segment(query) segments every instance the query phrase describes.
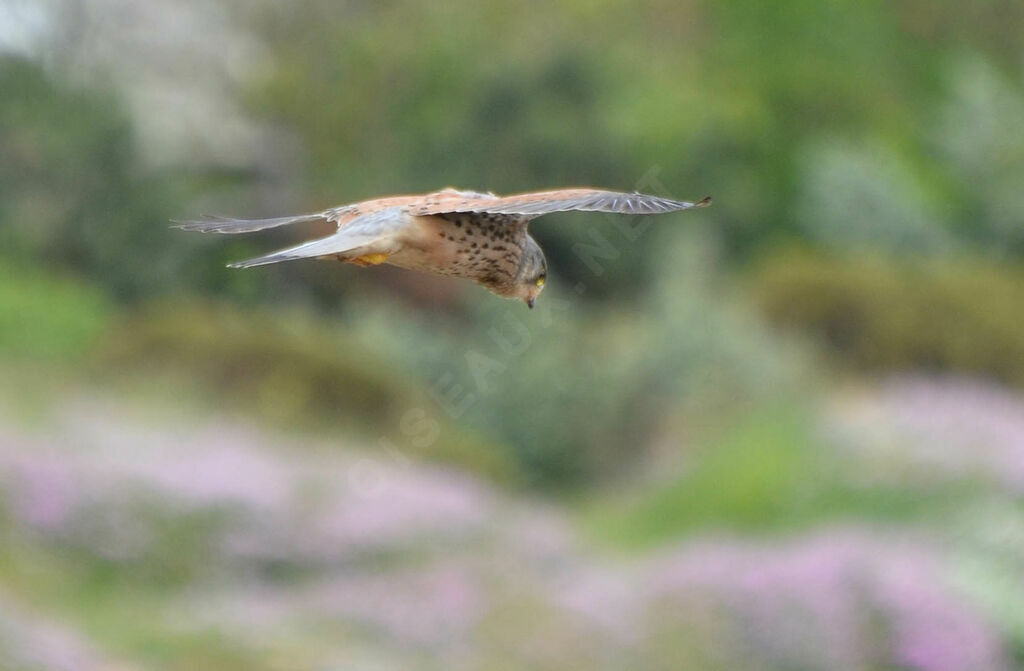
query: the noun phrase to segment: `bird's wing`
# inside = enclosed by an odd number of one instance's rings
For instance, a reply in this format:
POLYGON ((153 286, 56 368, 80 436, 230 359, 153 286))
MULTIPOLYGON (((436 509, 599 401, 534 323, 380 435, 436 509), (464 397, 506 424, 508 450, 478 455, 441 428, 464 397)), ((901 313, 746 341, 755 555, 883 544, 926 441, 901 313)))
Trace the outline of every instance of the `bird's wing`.
POLYGON ((245 219, 215 216, 210 216, 195 220, 173 221, 174 227, 189 231, 235 234, 254 232, 297 223, 324 222, 334 223, 340 228, 361 217, 379 211, 394 207, 423 202, 424 196, 405 195, 387 197, 338 206, 321 212, 284 217, 260 219, 245 219))
POLYGON ((209 232, 229 234, 249 233, 291 224, 314 222, 318 221, 339 223, 349 214, 354 206, 342 206, 317 213, 262 219, 242 219, 216 216, 206 217, 197 220, 173 221, 175 227, 188 231, 209 232))
POLYGON ((426 197, 422 203, 408 206, 410 213, 420 215, 469 212, 513 215, 534 218, 549 213, 573 210, 636 214, 656 214, 707 206, 712 202, 709 197, 696 202, 679 201, 637 193, 630 194, 585 188, 528 193, 502 197, 485 194, 464 193, 452 191, 440 192, 426 197))
POLYGON ((397 234, 401 232, 406 225, 404 209, 398 206, 378 210, 352 218, 334 234, 292 247, 276 251, 267 255, 229 264, 230 268, 245 268, 304 258, 313 258, 338 255, 358 249, 363 253, 394 253, 400 245, 397 234))
POLYGON ((286 225, 319 221, 334 223, 340 228, 369 214, 396 207, 403 207, 412 215, 431 215, 470 212, 511 215, 518 219, 522 217, 535 218, 548 213, 573 210, 636 214, 655 214, 708 206, 711 202, 710 197, 694 202, 679 201, 637 193, 631 194, 584 188, 527 193, 501 197, 490 194, 462 191, 451 188, 422 196, 396 196, 336 207, 316 213, 265 219, 244 219, 221 217, 211 217, 195 220, 174 222, 175 226, 184 230, 233 234, 254 232, 286 225))

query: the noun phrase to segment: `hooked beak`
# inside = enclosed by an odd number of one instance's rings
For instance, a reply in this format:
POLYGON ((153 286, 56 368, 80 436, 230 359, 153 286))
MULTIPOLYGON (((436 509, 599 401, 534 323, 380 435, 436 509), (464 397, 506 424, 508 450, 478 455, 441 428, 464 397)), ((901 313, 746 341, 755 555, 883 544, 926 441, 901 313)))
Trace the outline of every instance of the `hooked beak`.
POLYGON ((532 296, 525 299, 524 299, 526 303, 530 309, 533 309, 535 304, 536 298, 536 296, 532 296))

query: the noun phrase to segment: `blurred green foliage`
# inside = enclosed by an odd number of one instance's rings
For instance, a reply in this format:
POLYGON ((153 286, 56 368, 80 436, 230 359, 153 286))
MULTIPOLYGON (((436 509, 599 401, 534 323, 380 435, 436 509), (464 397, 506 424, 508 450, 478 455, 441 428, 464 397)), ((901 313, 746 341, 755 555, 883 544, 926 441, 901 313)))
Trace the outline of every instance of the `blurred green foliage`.
POLYGON ((860 472, 857 463, 835 449, 822 449, 819 405, 804 395, 768 401, 749 407, 719 423, 719 428, 693 442, 679 467, 669 471, 677 474, 638 491, 618 495, 601 490, 601 496, 592 496, 583 507, 585 521, 594 536, 625 548, 640 549, 703 531, 727 529, 739 533, 791 532, 825 522, 855 519, 890 523, 933 518, 954 513, 986 490, 984 485, 968 477, 933 488, 914 487, 905 482, 891 484, 851 481, 850 474, 860 472))
POLYGON ((169 218, 187 191, 173 175, 145 169, 139 154, 132 125, 114 91, 69 85, 51 77, 37 64, 0 53, 0 144, 4 149, 0 154, 0 244, 6 256, 52 265, 90 279, 119 300, 138 300, 181 289, 217 290, 229 286, 216 257, 198 241, 169 230, 169 218))
MULTIPOLYGON (((317 318, 307 310, 291 310, 287 315, 194 299, 155 302, 126 313, 112 323, 103 340, 87 354, 95 376, 108 381, 120 378, 130 386, 141 377, 154 377, 177 385, 201 404, 214 404, 222 411, 232 408, 254 414, 271 424, 342 431, 345 436, 362 435, 374 449, 400 449, 399 459, 420 458, 459 464, 462 468, 509 485, 519 480, 518 464, 500 451, 497 441, 450 422, 442 413, 412 417, 409 412, 434 407, 422 382, 408 375, 396 362, 366 346, 359 338, 358 324, 352 329, 317 318), (436 423, 437 440, 410 447, 402 427, 419 426, 423 419, 436 423)), ((419 428, 419 434, 435 435, 434 429, 419 428)))
MULTIPOLYGON (((0 581, 18 597, 30 596, 33 603, 81 625, 82 631, 92 638, 102 641, 110 652, 143 660, 154 667, 172 671, 269 669, 257 654, 242 650, 225 636, 216 632, 170 632, 167 615, 155 616, 168 597, 168 575, 160 570, 160 561, 176 556, 181 562, 202 561, 202 556, 188 553, 202 549, 194 545, 172 546, 170 552, 158 558, 154 569, 158 571, 155 584, 146 584, 143 580, 154 577, 92 561, 86 562, 77 553, 52 553, 17 541, 10 529, 0 526, 4 542, 0 554, 0 581), (148 617, 139 617, 140 612, 149 613, 148 617)), ((6 653, 5 646, 11 642, 5 640, 0 643, 0 652, 6 653)))
POLYGON ((751 275, 751 291, 767 317, 778 324, 796 328, 815 335, 854 367, 875 370, 967 371, 1024 386, 1024 332, 1021 328, 1021 310, 1024 305, 1024 271, 1018 266, 1009 266, 981 258, 959 257, 911 261, 881 255, 829 256, 790 251, 769 255, 751 275))
POLYGON ((27 359, 45 362, 74 363, 80 361, 93 351, 109 326, 115 312, 112 302, 101 290, 67 276, 57 276, 23 264, 0 259, 0 356, 7 358, 27 359))
POLYGON ((701 527, 730 527, 740 529, 761 529, 777 525, 797 507, 809 502, 828 473, 821 459, 815 456, 816 447, 811 437, 807 418, 794 401, 764 407, 744 418, 741 424, 689 457, 694 462, 677 481, 665 484, 624 505, 619 501, 598 513, 592 520, 599 534, 629 545, 642 545, 685 534, 701 527))
POLYGON ((114 365, 128 369, 151 366, 202 378, 221 394, 255 406, 261 416, 289 422, 309 416, 331 416, 351 422, 358 420, 358 426, 381 424, 397 419, 397 415, 415 396, 415 389, 402 381, 397 370, 382 366, 359 350, 339 331, 319 328, 298 312, 286 318, 268 313, 250 312, 193 301, 178 301, 151 305, 128 316, 105 341, 98 365, 103 369, 114 365))

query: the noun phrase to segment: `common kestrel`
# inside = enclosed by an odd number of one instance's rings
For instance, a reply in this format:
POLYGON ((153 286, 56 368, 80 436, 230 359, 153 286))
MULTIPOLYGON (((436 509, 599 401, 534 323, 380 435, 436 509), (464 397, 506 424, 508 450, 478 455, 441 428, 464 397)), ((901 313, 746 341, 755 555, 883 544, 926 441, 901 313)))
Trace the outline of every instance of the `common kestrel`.
POLYGON ((649 195, 580 188, 528 193, 506 196, 447 188, 433 193, 382 198, 337 207, 313 214, 252 220, 221 217, 175 223, 184 230, 235 234, 252 232, 290 224, 320 221, 337 224, 335 234, 263 256, 229 264, 233 268, 245 268, 301 258, 334 259, 363 266, 385 263, 414 270, 470 279, 502 297, 524 300, 531 309, 545 284, 547 271, 544 253, 526 229, 533 219, 549 213, 570 210, 635 214, 657 214, 710 205, 710 197, 696 202, 677 201, 649 195))

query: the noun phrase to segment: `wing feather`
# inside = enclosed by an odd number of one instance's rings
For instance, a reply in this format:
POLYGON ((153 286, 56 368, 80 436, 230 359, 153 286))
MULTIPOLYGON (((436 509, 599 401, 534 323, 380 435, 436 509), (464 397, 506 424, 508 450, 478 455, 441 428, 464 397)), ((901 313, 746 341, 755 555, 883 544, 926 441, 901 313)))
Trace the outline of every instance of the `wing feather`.
POLYGON ((712 202, 709 197, 696 202, 679 201, 640 193, 627 193, 590 189, 567 189, 563 190, 529 193, 502 197, 480 194, 460 194, 431 200, 409 208, 411 213, 419 215, 472 212, 538 217, 549 213, 565 211, 587 211, 634 214, 658 214, 707 206, 712 202))
MULTIPOLYGON (((424 196, 393 196, 339 206, 315 213, 264 219, 246 219, 216 216, 206 216, 196 220, 172 221, 174 227, 189 231, 235 234, 255 232, 292 224, 315 222, 319 221, 333 223, 340 227, 365 215, 397 206, 406 206, 412 203, 423 202, 424 196)), ((437 192, 443 194, 448 192, 437 192)))
POLYGON ((208 232, 227 234, 236 234, 254 232, 294 224, 320 221, 341 224, 347 216, 361 214, 355 205, 350 205, 333 208, 317 213, 262 219, 245 219, 216 216, 208 216, 197 220, 173 221, 174 227, 189 231, 208 232))
POLYGON ((326 213, 316 213, 303 215, 262 219, 242 219, 214 216, 206 217, 202 219, 183 221, 173 221, 175 227, 189 231, 208 232, 232 234, 247 233, 273 228, 285 225, 317 221, 327 221, 326 213))

